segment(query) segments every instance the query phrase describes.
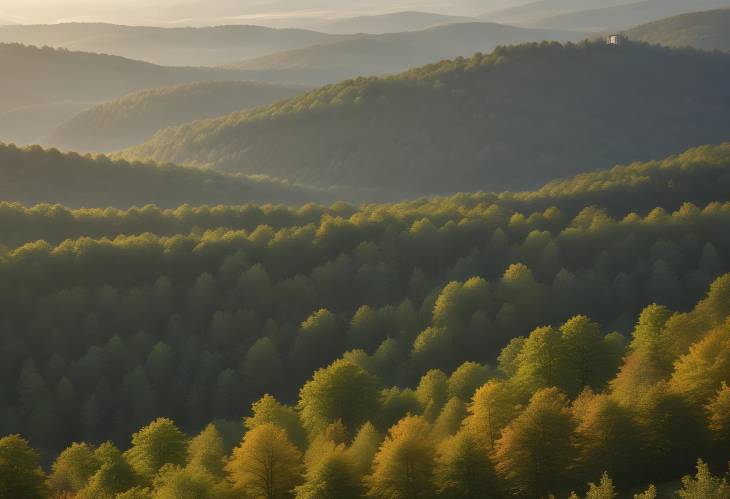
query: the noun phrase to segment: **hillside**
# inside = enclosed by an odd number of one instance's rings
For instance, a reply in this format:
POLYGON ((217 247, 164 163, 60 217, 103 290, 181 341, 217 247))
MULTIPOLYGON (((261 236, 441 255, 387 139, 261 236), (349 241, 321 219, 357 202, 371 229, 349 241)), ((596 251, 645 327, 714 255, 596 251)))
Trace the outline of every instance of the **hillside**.
POLYGON ((630 44, 617 48, 598 43, 565 46, 547 43, 500 48, 490 54, 443 62, 388 78, 359 79, 328 86, 270 107, 161 131, 151 141, 123 152, 123 157, 212 166, 223 171, 257 173, 319 186, 341 185, 400 196, 482 189, 531 188, 552 179, 630 161, 662 157, 696 145, 721 142, 730 136, 730 118, 725 111, 730 103, 730 87, 724 84, 730 77, 730 55, 630 44))
POLYGON ((73 153, 64 154, 52 149, 46 150, 37 146, 22 148, 0 144, 0 199, 30 205, 40 203, 57 203, 71 207, 98 206, 112 206, 121 208, 151 204, 167 207, 182 205, 264 203, 302 204, 306 202, 327 199, 322 193, 264 179, 228 175, 170 165, 132 164, 122 161, 112 161, 102 155, 94 158, 73 153))
POLYGON ((451 16, 426 12, 410 11, 406 11, 388 14, 359 16, 327 21, 313 26, 318 31, 336 34, 353 34, 358 33, 379 34, 421 30, 440 25, 468 22, 474 20, 467 17, 459 16, 451 16))
POLYGON ((685 14, 661 20, 635 27, 624 33, 632 40, 641 41, 675 47, 689 46, 705 50, 717 50, 730 51, 730 9, 723 9, 685 14))
POLYGON ((489 23, 462 23, 441 26, 414 32, 352 37, 339 41, 276 54, 227 66, 231 68, 252 71, 276 71, 297 73, 318 72, 329 79, 322 82, 330 82, 358 76, 377 75, 400 72, 413 67, 459 56, 469 56, 476 52, 490 51, 498 45, 548 40, 561 41, 577 40, 583 36, 575 33, 546 30, 534 30, 489 23))
POLYGON ((44 142, 64 149, 78 151, 111 151, 135 145, 150 138, 160 129, 193 121, 225 115, 240 110, 272 103, 279 100, 291 97, 301 92, 301 88, 253 82, 212 81, 148 90, 126 96, 82 112, 60 126, 44 142))
POLYGON ((275 29, 256 26, 222 26, 202 28, 167 28, 131 26, 97 23, 64 23, 47 25, 0 26, 0 42, 64 48, 71 50, 111 54, 162 65, 185 66, 214 66, 238 60, 320 43, 333 38, 328 35, 307 30, 289 29, 275 29))
POLYGON ((668 17, 690 12, 730 7, 730 0, 694 0, 690 2, 683 0, 644 0, 639 2, 623 5, 585 10, 546 18, 529 24, 536 27, 555 29, 604 30, 614 30, 628 28, 638 24, 651 22, 668 17))

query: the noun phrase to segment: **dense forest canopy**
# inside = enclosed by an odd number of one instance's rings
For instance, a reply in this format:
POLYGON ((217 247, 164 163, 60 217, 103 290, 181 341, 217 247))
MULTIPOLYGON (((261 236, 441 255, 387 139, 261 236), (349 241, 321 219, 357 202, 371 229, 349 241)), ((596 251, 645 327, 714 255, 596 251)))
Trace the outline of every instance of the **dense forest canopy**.
MULTIPOLYGON (((431 369, 456 370, 465 361, 497 366, 500 350, 542 324, 561 324, 577 315, 587 315, 602 325, 606 355, 613 359, 604 381, 615 375, 628 336, 641 309, 656 302, 676 310, 689 310, 714 280, 729 269, 730 240, 724 228, 730 223, 728 202, 686 203, 672 212, 659 207, 642 214, 629 213, 630 202, 660 185, 671 191, 672 171, 693 186, 689 171, 715 185, 718 172, 727 172, 727 147, 700 148, 664 162, 620 168, 554 185, 535 193, 460 196, 357 208, 343 204, 298 209, 239 207, 70 211, 48 205, 29 209, 3 204, 0 218, 5 246, 0 259, 1 433, 21 432, 46 450, 59 449, 73 439, 111 439, 121 446, 131 432, 155 416, 170 415, 187 431, 195 431, 213 419, 233 420, 265 392, 292 403, 299 387, 314 371, 342 357, 364 369, 384 386, 413 387, 431 369), (613 215, 600 207, 610 176, 625 200, 624 213, 613 215)), ((675 201, 670 194, 666 206, 672 211, 675 201)))
POLYGON ((446 61, 388 78, 359 79, 328 86, 267 108, 161 131, 151 141, 125 151, 125 158, 150 159, 211 166, 226 171, 260 173, 320 186, 343 185, 349 187, 408 195, 480 189, 533 188, 545 181, 622 162, 661 157, 699 144, 724 141, 730 131, 730 119, 725 111, 729 103, 730 55, 632 44, 614 48, 601 42, 563 45, 546 43, 499 48, 490 54, 446 61))
POLYGON ((46 141, 55 146, 74 151, 112 151, 138 144, 152 137, 158 130, 192 121, 226 115, 236 111, 268 104, 291 97, 302 92, 304 88, 246 81, 207 81, 170 87, 157 88, 136 93, 99 105, 80 114, 60 125, 46 141))
POLYGON ((630 39, 669 46, 678 47, 689 46, 705 50, 715 50, 730 51, 730 8, 691 13, 660 20, 638 26, 624 32, 630 39))
POLYGON ((228 175, 206 170, 148 163, 131 163, 124 161, 113 161, 104 156, 80 155, 76 153, 62 153, 55 149, 44 149, 38 146, 19 147, 0 144, 0 199, 30 205, 41 203, 61 204, 70 207, 85 207, 108 206, 121 208, 154 204, 164 207, 175 207, 187 203, 194 205, 226 203, 230 204, 275 202, 299 206, 305 202, 329 200, 330 196, 325 192, 264 178, 241 175, 228 175))

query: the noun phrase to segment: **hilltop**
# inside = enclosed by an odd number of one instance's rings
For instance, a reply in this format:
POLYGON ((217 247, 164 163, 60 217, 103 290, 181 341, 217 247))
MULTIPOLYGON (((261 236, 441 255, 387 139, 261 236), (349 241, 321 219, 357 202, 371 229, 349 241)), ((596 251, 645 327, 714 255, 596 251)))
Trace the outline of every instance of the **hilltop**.
POLYGON ((82 156, 75 153, 62 153, 54 149, 44 149, 37 146, 22 148, 0 143, 0 199, 30 205, 41 203, 56 203, 71 207, 110 206, 121 208, 154 204, 163 207, 175 207, 183 204, 198 205, 208 204, 277 203, 296 205, 329 199, 324 193, 271 180, 231 175, 170 165, 144 164, 131 164, 125 161, 113 161, 104 156, 82 156))
POLYGON ((451 16, 426 12, 410 11, 399 12, 379 15, 367 15, 344 18, 315 24, 313 27, 319 31, 336 34, 350 34, 359 33, 380 34, 421 30, 440 25, 460 23, 474 21, 470 18, 462 16, 451 16))
POLYGON ((81 151, 111 151, 134 145, 150 138, 158 130, 192 121, 225 115, 235 111, 272 103, 278 100, 291 97, 301 92, 303 88, 245 81, 210 81, 142 91, 97 106, 81 113, 61 125, 45 142, 65 149, 81 151))
POLYGON ((676 47, 689 46, 705 50, 717 50, 730 51, 730 9, 715 10, 685 14, 638 26, 627 31, 626 34, 630 39, 676 47))
POLYGON ((730 117, 725 113, 730 99, 730 55, 673 49, 632 43, 619 48, 588 42, 579 45, 535 44, 499 48, 490 54, 446 61, 387 78, 362 78, 327 86, 273 106, 161 131, 151 141, 123 152, 123 157, 212 166, 223 171, 257 173, 319 186, 342 185, 399 197, 480 189, 489 190, 532 188, 545 181, 630 161, 662 157, 696 145, 721 142, 730 135, 730 117))

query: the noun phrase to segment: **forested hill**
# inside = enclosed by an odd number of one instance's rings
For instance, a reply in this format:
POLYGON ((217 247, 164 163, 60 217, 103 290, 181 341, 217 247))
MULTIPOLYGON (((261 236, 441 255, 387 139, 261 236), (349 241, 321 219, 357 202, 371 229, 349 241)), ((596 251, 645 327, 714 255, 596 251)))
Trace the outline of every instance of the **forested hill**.
POLYGON ((676 47, 689 46, 706 50, 717 50, 730 51, 730 8, 686 14, 638 26, 626 31, 626 35, 632 40, 642 41, 676 47))
POLYGON ((175 207, 183 204, 200 205, 204 204, 279 203, 298 205, 311 201, 320 201, 329 199, 324 193, 265 179, 219 173, 170 165, 130 164, 124 161, 112 161, 102 155, 94 158, 73 153, 63 154, 54 149, 46 150, 36 146, 24 148, 0 144, 0 199, 30 205, 38 203, 58 203, 69 207, 100 206, 126 207, 153 204, 164 207, 175 207))
POLYGON ((205 80, 226 79, 235 79, 236 72, 210 68, 188 68, 164 67, 116 56, 13 44, 0 44, 0 66, 3 70, 3 77, 0 81, 0 111, 24 105, 63 101, 93 102, 117 97, 133 91, 167 85, 205 80))
POLYGON ((417 66, 435 62, 444 59, 490 51, 500 45, 545 41, 576 41, 585 37, 583 33, 568 31, 529 29, 490 23, 471 22, 438 26, 418 31, 372 35, 357 35, 340 40, 274 54, 225 66, 230 68, 258 72, 281 73, 280 79, 288 74, 290 80, 329 83, 349 78, 397 73, 417 66))
POLYGON ((65 149, 77 151, 111 151, 134 145, 150 138, 158 130, 192 121, 225 115, 235 111, 267 104, 290 97, 302 92, 304 88, 245 81, 209 81, 171 87, 152 89, 129 95, 97 106, 78 115, 61 125, 45 142, 65 149))
POLYGON ((321 186, 338 185, 355 186, 397 196, 458 191, 532 188, 546 181, 630 161, 664 157, 696 145, 721 142, 730 136, 730 86, 723 84, 730 79, 730 55, 664 48, 634 43, 619 47, 587 42, 579 45, 547 43, 498 48, 491 54, 440 62, 393 77, 358 79, 327 86, 273 106, 161 131, 151 141, 123 152, 123 157, 212 166, 225 171, 258 173, 321 186))

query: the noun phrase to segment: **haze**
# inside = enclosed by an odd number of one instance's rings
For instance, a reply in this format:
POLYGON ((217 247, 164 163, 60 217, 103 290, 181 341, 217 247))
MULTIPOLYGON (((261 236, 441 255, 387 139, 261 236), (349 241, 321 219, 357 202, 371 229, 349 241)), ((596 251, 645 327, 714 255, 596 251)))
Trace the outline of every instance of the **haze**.
POLYGON ((203 25, 213 23, 243 23, 296 25, 307 19, 319 20, 354 15, 377 14, 407 10, 421 10, 454 15, 476 15, 493 9, 525 2, 518 0, 416 0, 397 2, 385 0, 372 0, 365 2, 330 0, 310 0, 305 2, 292 0, 95 0, 7 0, 0 7, 0 24, 24 24, 101 21, 115 23, 203 25))

